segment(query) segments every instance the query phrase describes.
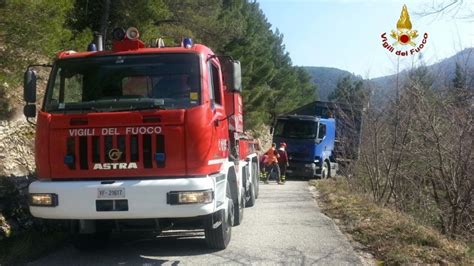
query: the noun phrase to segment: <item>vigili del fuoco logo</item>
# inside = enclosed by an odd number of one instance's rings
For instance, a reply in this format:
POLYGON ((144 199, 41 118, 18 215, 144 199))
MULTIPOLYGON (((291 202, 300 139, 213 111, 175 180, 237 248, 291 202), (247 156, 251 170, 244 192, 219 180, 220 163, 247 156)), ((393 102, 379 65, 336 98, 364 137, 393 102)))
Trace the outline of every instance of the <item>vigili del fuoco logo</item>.
POLYGON ((391 39, 389 40, 395 41, 390 44, 386 32, 381 35, 382 41, 382 46, 389 51, 399 56, 408 56, 413 55, 420 52, 425 46, 428 38, 428 33, 424 33, 421 40, 417 30, 412 30, 412 25, 408 11, 406 5, 403 5, 402 11, 399 19, 397 23, 397 30, 392 30, 390 35, 391 39))

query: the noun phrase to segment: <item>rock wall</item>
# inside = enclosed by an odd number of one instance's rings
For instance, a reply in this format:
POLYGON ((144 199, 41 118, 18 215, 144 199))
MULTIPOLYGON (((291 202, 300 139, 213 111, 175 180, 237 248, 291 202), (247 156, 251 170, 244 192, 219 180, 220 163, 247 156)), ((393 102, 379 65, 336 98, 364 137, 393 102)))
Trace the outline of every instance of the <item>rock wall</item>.
POLYGON ((29 229, 36 223, 29 213, 28 209, 27 188, 30 182, 34 179, 33 175, 34 169, 34 153, 33 149, 34 133, 34 126, 22 120, 16 121, 1 121, 0 124, 0 240, 6 237, 19 234, 29 229))
POLYGON ((33 174, 35 165, 34 160, 34 126, 28 123, 23 118, 22 120, 12 121, 0 121, 0 176, 23 176, 33 174))

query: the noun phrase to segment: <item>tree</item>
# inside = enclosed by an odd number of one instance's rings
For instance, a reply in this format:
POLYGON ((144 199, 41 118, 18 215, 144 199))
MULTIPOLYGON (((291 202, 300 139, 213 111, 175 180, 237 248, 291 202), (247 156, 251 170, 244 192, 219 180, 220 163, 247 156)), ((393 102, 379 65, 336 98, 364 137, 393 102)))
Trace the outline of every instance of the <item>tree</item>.
POLYGON ((67 25, 72 29, 75 34, 86 30, 91 31, 96 31, 102 33, 106 40, 110 40, 106 43, 110 44, 112 30, 117 27, 121 27, 125 29, 132 26, 138 28, 141 35, 141 39, 148 43, 160 36, 158 29, 154 22, 167 18, 170 14, 163 0, 138 0, 134 1, 118 0, 111 1, 109 0, 94 1, 86 0, 76 0, 67 25))
POLYGON ((192 37, 196 43, 203 43, 212 48, 219 55, 229 55, 241 61, 242 65, 246 120, 247 126, 253 127, 263 123, 270 125, 277 115, 316 99, 315 88, 305 71, 293 66, 289 55, 285 50, 282 34, 273 31, 257 2, 244 0, 214 0, 210 1, 200 0, 138 0, 134 1, 120 0, 102 0, 98 1, 82 0, 25 0, 10 0, 0 12, 5 27, 0 28, 7 49, 0 50, 2 64, 11 66, 16 75, 14 79, 18 82, 26 64, 37 61, 46 55, 45 63, 59 50, 84 50, 92 39, 92 32, 96 31, 104 34, 106 46, 111 44, 110 33, 116 27, 127 28, 132 25, 138 28, 142 39, 148 44, 160 37, 165 39, 166 45, 179 45, 183 37, 192 37))
POLYGON ((347 75, 338 81, 337 85, 336 90, 329 95, 328 99, 335 102, 349 104, 347 105, 352 105, 365 106, 367 102, 368 98, 368 89, 364 86, 364 82, 361 80, 352 80, 351 76, 347 75))
POLYGON ((465 71, 458 62, 456 62, 455 75, 455 76, 452 81, 453 85, 453 89, 450 91, 453 96, 453 100, 454 100, 456 105, 460 106, 463 105, 468 106, 470 103, 474 95, 474 91, 468 87, 467 83, 467 76, 465 71))
POLYGON ((361 159, 358 163, 359 167, 357 182, 370 192, 375 202, 391 205, 402 211, 409 213, 423 223, 435 226, 442 232, 452 237, 463 237, 472 239, 472 222, 474 210, 474 181, 472 177, 474 154, 471 148, 474 144, 473 109, 472 105, 458 105, 448 88, 432 89, 434 77, 422 66, 409 72, 407 81, 402 84, 399 95, 384 106, 370 105, 365 116, 361 149, 361 159))
POLYGON ((462 89, 465 88, 466 84, 466 77, 464 72, 461 66, 458 62, 456 62, 455 71, 455 78, 452 80, 454 88, 458 89, 462 89))

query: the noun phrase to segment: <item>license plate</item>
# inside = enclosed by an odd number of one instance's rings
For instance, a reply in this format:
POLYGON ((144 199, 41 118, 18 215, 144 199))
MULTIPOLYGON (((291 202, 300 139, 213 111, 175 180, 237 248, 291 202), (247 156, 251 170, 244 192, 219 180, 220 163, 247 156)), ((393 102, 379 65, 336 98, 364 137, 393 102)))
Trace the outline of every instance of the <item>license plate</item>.
POLYGON ((294 170, 288 170, 285 172, 290 173, 294 172, 292 171, 294 170))
POLYGON ((118 187, 116 188, 98 188, 98 198, 124 198, 125 196, 125 188, 118 187))

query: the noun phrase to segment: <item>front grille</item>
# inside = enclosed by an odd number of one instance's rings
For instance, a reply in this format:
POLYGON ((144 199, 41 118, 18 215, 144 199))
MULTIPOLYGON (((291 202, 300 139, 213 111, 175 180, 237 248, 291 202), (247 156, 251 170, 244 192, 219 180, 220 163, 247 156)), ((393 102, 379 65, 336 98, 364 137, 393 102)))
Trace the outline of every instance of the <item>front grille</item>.
POLYGON ((165 161, 155 161, 155 153, 165 154, 165 142, 164 135, 145 134, 143 135, 125 135, 103 136, 88 136, 68 137, 66 141, 66 156, 72 156, 74 162, 67 165, 69 169, 74 170, 76 169, 85 170, 93 169, 94 164, 98 163, 135 162, 139 168, 160 168, 165 167, 165 161), (109 152, 113 149, 118 149, 121 153, 120 157, 115 160, 110 159, 109 152))

